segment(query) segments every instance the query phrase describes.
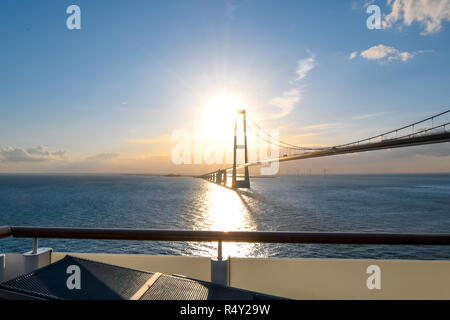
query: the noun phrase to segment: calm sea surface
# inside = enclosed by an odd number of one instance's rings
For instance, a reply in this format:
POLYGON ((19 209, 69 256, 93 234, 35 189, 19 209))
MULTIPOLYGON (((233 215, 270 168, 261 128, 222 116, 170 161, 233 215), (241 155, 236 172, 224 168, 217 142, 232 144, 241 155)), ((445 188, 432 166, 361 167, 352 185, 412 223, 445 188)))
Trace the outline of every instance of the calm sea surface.
MULTIPOLYGON (((252 189, 236 192, 199 179, 184 177, 171 178, 167 177, 122 175, 110 176, 8 176, 0 176, 0 225, 54 226, 73 227, 103 227, 214 230, 326 231, 365 232, 450 232, 450 175, 378 175, 356 176, 290 176, 252 179, 252 189)), ((384 259, 450 259, 450 247, 441 246, 377 246, 333 245, 257 244, 231 244, 225 243, 223 255, 257 257, 373 258, 384 259)), ((40 239, 40 246, 51 247, 56 251, 191 255, 212 256, 216 254, 216 243, 149 242, 125 241, 56 240, 40 239)), ((24 252, 31 249, 31 239, 0 239, 0 252, 24 252)))

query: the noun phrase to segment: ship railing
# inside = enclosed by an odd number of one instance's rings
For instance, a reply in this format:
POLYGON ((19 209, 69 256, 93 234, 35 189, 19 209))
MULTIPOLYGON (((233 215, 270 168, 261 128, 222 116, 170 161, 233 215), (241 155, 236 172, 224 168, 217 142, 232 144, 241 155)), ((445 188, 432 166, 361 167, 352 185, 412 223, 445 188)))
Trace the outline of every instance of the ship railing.
POLYGON ((45 227, 15 226, 0 226, 0 238, 12 237, 17 238, 28 238, 33 239, 33 252, 37 252, 38 238, 59 239, 117 240, 160 241, 209 242, 218 242, 218 259, 222 260, 222 242, 271 243, 323 244, 371 245, 450 245, 450 233, 371 233, 325 232, 302 232, 280 231, 216 231, 182 230, 134 229, 108 228, 79 228, 45 227))
MULTIPOLYGON (((9 269, 22 269, 26 274, 50 263, 51 248, 38 248, 38 239, 42 238, 51 239, 119 240, 157 241, 212 242, 217 242, 217 258, 211 257, 211 282, 229 285, 229 259, 222 259, 222 242, 272 243, 317 244, 378 245, 450 245, 450 234, 444 233, 359 233, 337 232, 299 232, 277 231, 213 231, 179 230, 131 229, 105 228, 71 228, 49 227, 11 226, 0 226, 0 238, 27 238, 32 239, 32 250, 24 254, 24 267, 14 267, 9 269)), ((0 253, 0 265, 5 258, 0 253)), ((0 282, 5 276, 0 273, 0 282)))

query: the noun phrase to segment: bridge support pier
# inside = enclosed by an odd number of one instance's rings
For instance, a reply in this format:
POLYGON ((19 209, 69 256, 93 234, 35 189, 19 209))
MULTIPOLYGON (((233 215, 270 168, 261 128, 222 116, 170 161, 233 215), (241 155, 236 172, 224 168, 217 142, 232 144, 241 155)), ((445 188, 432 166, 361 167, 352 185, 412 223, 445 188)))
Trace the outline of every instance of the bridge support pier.
POLYGON ((234 136, 234 153, 233 160, 232 179, 232 183, 231 187, 234 189, 239 188, 250 188, 249 170, 247 166, 244 169, 244 180, 237 180, 237 170, 236 166, 237 160, 237 149, 244 149, 245 163, 248 163, 247 141, 246 130, 246 114, 245 109, 237 111, 235 119, 234 136), (238 117, 242 114, 244 142, 244 145, 237 145, 237 129, 238 117))
POLYGON ((214 181, 218 184, 222 184, 222 170, 219 170, 216 174, 216 181, 214 181))

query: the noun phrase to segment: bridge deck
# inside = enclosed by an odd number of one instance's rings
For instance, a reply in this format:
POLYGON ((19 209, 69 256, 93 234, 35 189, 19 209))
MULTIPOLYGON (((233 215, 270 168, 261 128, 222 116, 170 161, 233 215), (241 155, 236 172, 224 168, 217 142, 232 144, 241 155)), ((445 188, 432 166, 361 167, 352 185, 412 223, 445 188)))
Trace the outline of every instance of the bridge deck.
MULTIPOLYGON (((345 147, 335 148, 319 151, 311 152, 274 159, 268 160, 264 162, 281 161, 286 161, 302 159, 313 158, 336 155, 379 150, 404 147, 441 143, 450 141, 450 132, 446 132, 421 136, 416 136, 403 139, 394 139, 358 145, 354 145, 345 147)), ((247 165, 255 165, 258 163, 251 163, 247 165)), ((263 160, 260 164, 264 164, 263 160)))
MULTIPOLYGON (((369 143, 363 144, 332 148, 324 150, 308 152, 288 156, 265 160, 251 162, 237 166, 237 169, 253 166, 263 165, 278 161, 280 162, 313 158, 354 153, 379 150, 422 145, 450 142, 450 131, 446 131, 441 133, 422 135, 424 136, 413 136, 408 138, 396 139, 392 139, 369 143)), ((205 177, 216 172, 212 172, 200 177, 205 177)), ((231 171, 232 167, 222 170, 231 171)))
MULTIPOLYGON (((232 167, 215 171, 199 176, 201 178, 207 179, 218 184, 227 186, 226 182, 229 170, 233 172, 233 181, 232 188, 249 187, 248 167, 269 164, 275 162, 281 162, 313 158, 346 154, 396 148, 441 143, 450 141, 450 131, 446 130, 450 125, 448 121, 442 124, 417 131, 414 130, 415 126, 431 120, 433 125, 435 119, 440 118, 450 113, 450 109, 438 114, 414 123, 374 136, 361 140, 345 144, 328 147, 316 148, 306 148, 285 143, 282 145, 271 142, 274 138, 269 135, 270 139, 271 146, 277 148, 284 147, 299 153, 289 155, 285 155, 277 158, 248 162, 247 156, 244 164, 236 165, 236 149, 234 156, 234 163, 232 167), (243 169, 244 167, 246 171, 246 176, 245 183, 239 184, 235 179, 237 169, 243 169), (398 137, 397 133, 412 128, 412 133, 398 137), (394 132, 396 137, 394 138, 389 138, 394 132)), ((275 139, 280 144, 281 140, 275 139)), ((244 133, 245 131, 245 120, 244 122, 244 133)), ((255 123, 259 129, 260 127, 255 123)))

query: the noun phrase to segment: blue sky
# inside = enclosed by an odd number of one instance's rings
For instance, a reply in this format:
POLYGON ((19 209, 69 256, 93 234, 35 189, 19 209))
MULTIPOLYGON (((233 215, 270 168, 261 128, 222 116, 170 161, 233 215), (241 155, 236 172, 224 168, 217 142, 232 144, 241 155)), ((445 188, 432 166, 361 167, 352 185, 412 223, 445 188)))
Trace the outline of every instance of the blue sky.
MULTIPOLYGON (((66 0, 44 1, 7 0, 0 3, 0 138, 0 171, 167 171, 171 146, 170 135, 177 128, 192 128, 205 100, 216 93, 223 91, 245 95, 249 113, 268 128, 279 129, 281 138, 294 143, 332 145, 357 139, 416 120, 447 109, 450 104, 450 35, 449 14, 435 14, 427 18, 441 24, 426 35, 427 22, 419 15, 411 24, 400 17, 390 26, 377 31, 366 28, 366 4, 377 4, 386 18, 394 9, 384 1, 198 1, 99 1, 66 0), (66 8, 74 3, 81 8, 81 30, 68 30, 66 8), (300 63, 309 59, 310 67, 299 80, 300 63), (314 126, 324 129, 317 134, 305 135, 314 126), (41 160, 33 158, 33 154, 46 153, 41 160), (410 54, 405 62, 400 58, 399 53, 410 54), (379 59, 373 58, 381 52, 389 54, 379 59), (155 143, 134 143, 137 141, 155 141, 155 143), (276 106, 281 100, 286 109, 276 106)), ((440 171, 450 171, 447 155, 433 159, 440 171)), ((442 0, 445 9, 450 12, 450 1, 442 0)), ((422 5, 419 0, 395 0, 422 5)))

